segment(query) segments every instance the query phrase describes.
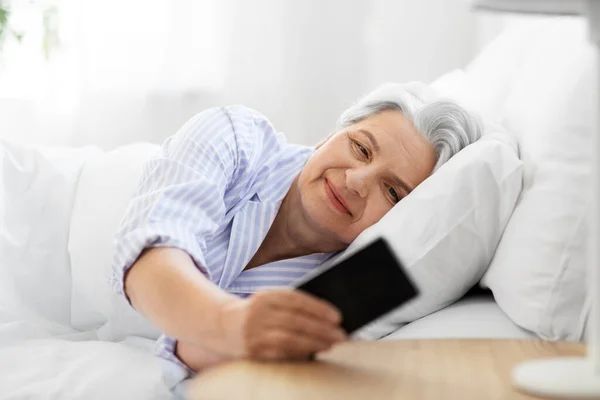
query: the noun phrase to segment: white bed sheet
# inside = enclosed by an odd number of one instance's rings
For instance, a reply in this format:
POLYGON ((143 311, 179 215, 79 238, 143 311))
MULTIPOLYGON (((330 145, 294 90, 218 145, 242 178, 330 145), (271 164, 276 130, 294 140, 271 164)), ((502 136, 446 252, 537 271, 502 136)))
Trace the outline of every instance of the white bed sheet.
POLYGON ((537 338, 534 334, 519 327, 511 321, 507 315, 501 310, 491 295, 478 295, 465 298, 441 310, 404 326, 387 336, 382 340, 406 339, 468 338, 509 339, 520 339, 537 338))

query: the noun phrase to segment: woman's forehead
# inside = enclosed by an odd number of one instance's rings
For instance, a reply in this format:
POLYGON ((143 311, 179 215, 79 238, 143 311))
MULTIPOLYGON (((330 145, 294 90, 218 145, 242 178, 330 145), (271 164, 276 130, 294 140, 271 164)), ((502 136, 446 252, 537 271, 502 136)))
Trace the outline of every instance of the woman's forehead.
POLYGON ((377 138, 395 140, 407 139, 413 136, 420 136, 413 124, 402 112, 394 110, 387 110, 373 115, 360 121, 354 125, 357 128, 369 128, 369 132, 373 134, 377 138))

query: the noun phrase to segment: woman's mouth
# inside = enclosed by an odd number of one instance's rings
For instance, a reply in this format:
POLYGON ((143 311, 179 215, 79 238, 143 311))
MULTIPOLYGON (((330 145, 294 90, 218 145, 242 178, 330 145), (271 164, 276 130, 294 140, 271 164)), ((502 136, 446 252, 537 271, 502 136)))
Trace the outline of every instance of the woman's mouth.
POLYGON ((335 193, 334 190, 327 179, 324 180, 325 184, 325 190, 326 194, 334 208, 344 214, 351 215, 352 215, 350 212, 338 198, 335 193))

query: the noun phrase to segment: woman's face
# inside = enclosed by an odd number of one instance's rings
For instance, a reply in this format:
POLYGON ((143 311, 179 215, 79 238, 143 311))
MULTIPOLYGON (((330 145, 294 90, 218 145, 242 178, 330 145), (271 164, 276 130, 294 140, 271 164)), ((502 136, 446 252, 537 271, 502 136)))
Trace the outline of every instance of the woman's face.
POLYGON ((364 230, 377 222, 397 203, 432 173, 436 160, 435 152, 432 145, 418 133, 413 125, 401 112, 390 110, 379 113, 334 133, 317 146, 316 151, 310 157, 298 178, 298 185, 303 211, 310 224, 318 231, 327 236, 328 241, 338 242, 341 248, 345 248, 364 230))

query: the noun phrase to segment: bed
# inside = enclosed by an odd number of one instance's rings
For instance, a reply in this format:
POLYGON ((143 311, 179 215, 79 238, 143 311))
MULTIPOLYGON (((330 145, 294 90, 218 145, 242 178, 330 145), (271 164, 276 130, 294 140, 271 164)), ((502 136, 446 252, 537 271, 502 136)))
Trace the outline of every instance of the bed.
POLYGON ((495 301, 491 292, 475 288, 457 302, 441 310, 410 323, 382 338, 382 340, 421 339, 460 338, 518 339, 526 339, 536 337, 533 333, 517 326, 500 308, 495 301))

